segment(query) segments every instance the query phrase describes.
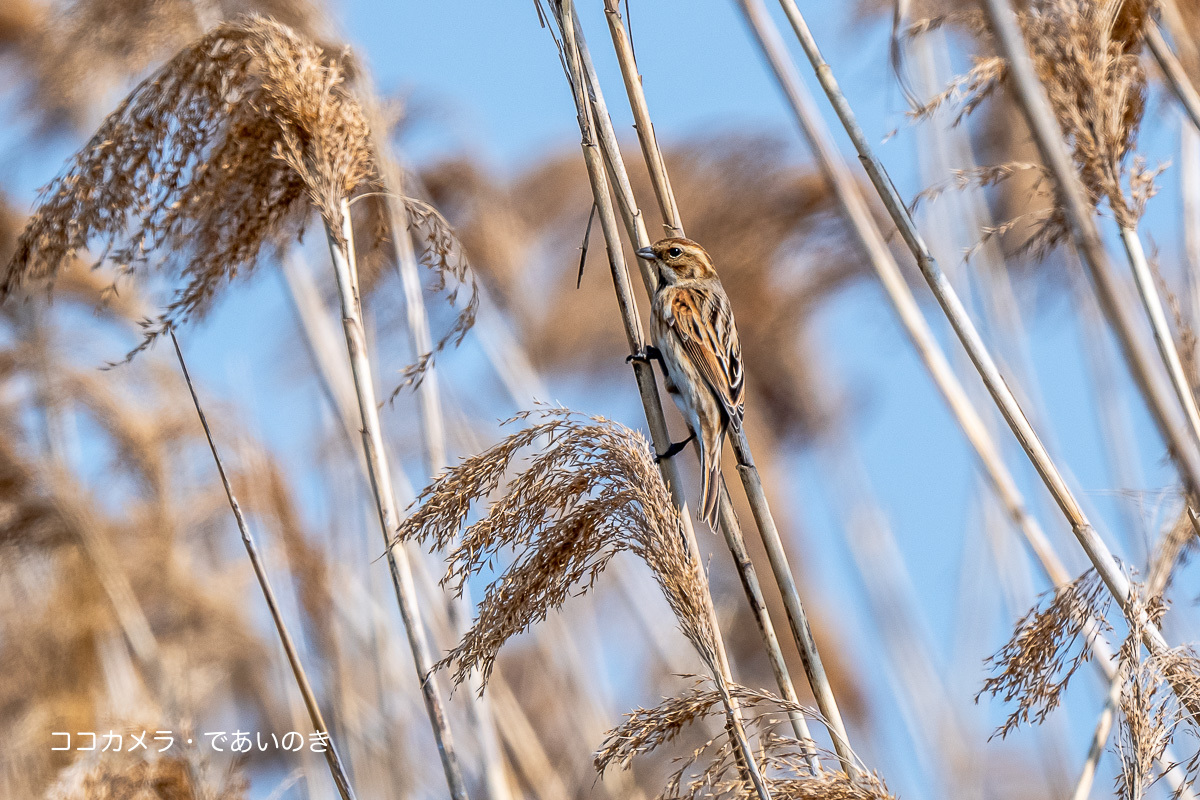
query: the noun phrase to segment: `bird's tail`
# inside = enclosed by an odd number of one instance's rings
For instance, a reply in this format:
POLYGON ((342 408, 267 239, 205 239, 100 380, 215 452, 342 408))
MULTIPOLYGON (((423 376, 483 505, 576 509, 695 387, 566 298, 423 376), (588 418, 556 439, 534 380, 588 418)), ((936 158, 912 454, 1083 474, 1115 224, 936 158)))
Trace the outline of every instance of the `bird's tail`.
POLYGON ((721 439, 718 439, 717 447, 710 452, 704 452, 709 448, 701 447, 703 457, 700 508, 702 519, 715 531, 717 527, 717 516, 718 502, 721 484, 721 439))

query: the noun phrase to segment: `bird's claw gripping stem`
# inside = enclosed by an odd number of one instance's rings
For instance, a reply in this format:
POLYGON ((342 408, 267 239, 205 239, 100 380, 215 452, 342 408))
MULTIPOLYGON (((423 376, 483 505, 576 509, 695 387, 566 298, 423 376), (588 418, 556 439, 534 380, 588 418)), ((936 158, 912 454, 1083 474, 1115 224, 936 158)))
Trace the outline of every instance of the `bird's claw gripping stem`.
POLYGON ((671 444, 669 448, 663 454, 656 454, 654 460, 657 465, 663 460, 672 458, 684 449, 690 443, 696 438, 694 433, 686 439, 676 443, 671 444))
POLYGON ((629 355, 626 359, 626 363, 636 361, 648 364, 654 360, 664 363, 662 353, 655 347, 651 345, 645 345, 640 352, 629 355))

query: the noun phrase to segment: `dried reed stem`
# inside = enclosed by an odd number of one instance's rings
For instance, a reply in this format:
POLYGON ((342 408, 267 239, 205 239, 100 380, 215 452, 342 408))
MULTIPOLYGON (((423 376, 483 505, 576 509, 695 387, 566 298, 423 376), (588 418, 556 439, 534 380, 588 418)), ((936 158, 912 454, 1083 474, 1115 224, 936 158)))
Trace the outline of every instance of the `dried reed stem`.
MULTIPOLYGON (((597 146, 594 123, 586 92, 587 82, 576 36, 572 0, 551 0, 554 17, 562 37, 563 55, 576 108, 583 154, 604 238, 622 319, 631 353, 640 353, 646 342, 637 311, 622 250, 620 235, 608 186, 602 156, 597 146)), ((742 765, 761 800, 769 800, 770 794, 746 737, 738 704, 727 689, 734 684, 715 611, 710 600, 704 604, 710 610, 716 660, 716 678, 726 707, 731 739, 741 754, 742 765)), ((670 441, 652 367, 646 363, 634 359, 633 365, 655 448, 668 446, 670 441)), ((687 546, 700 573, 701 555, 680 490, 679 474, 670 459, 663 459, 659 467, 681 517, 687 546)))
MULTIPOLYGON (((1118 668, 1110 681, 1105 705, 1098 719, 1089 747, 1088 753, 1071 796, 1071 800, 1088 800, 1099 762, 1106 747, 1108 738, 1111 733, 1124 682, 1124 671, 1118 668)), ((1168 775, 1174 775, 1172 770, 1168 775)))
MULTIPOLYGON (((628 94, 638 122, 639 137, 668 233, 683 235, 683 229, 662 154, 653 135, 653 127, 632 52, 615 0, 606 0, 606 15, 628 94)), ((784 699, 792 703, 799 702, 771 619, 726 486, 723 479, 719 501, 719 526, 728 546, 764 643, 776 682, 784 699)), ((600 138, 600 143, 626 226, 626 233, 636 250, 651 245, 624 163, 582 29, 576 20, 575 34, 588 80, 588 93, 600 138)), ((812 738, 802 713, 793 709, 787 713, 797 740, 811 744, 812 738)), ((829 719, 835 719, 838 730, 833 733, 834 742, 846 740, 835 702, 822 713, 829 719)), ((640 262, 643 284, 651 296, 657 280, 646 262, 640 262)), ((814 745, 810 750, 810 767, 819 772, 819 760, 814 745)), ((819 672, 825 674, 816 654, 819 672)), ((807 659, 809 655, 800 647, 801 655, 807 659)))
MULTIPOLYGON (((362 478, 369 487, 370 475, 362 450, 355 444, 361 433, 355 404, 353 378, 343 359, 337 354, 336 333, 328 322, 326 306, 310 276, 290 250, 283 260, 283 272, 305 341, 315 366, 320 383, 335 416, 341 423, 338 427, 347 445, 356 456, 362 478)), ((518 705, 503 675, 493 674, 489 687, 490 709, 505 698, 503 712, 489 714, 500 736, 512 752, 518 768, 532 783, 541 800, 564 800, 559 793, 563 783, 558 776, 548 777, 546 771, 555 769, 548 761, 543 747, 522 708, 518 705)), ((448 625, 445 614, 438 615, 435 607, 435 622, 448 625)), ((499 753, 495 769, 503 774, 503 761, 499 753)), ((508 791, 506 779, 501 791, 508 791)), ((421 568, 420 561, 409 565, 421 568)), ((462 632, 456 629, 454 636, 460 636, 462 632)), ((491 781, 501 777, 493 773, 491 781)))
MULTIPOLYGON (((915 256, 922 273, 1001 412, 1071 526, 1077 540, 1130 621, 1144 631, 1145 642, 1152 653, 1164 653, 1169 647, 1156 626, 1131 604, 1130 583, 1092 525, 1012 393, 952 285, 933 258, 883 166, 873 152, 794 0, 779 0, 836 113, 853 142, 866 171, 903 238, 915 256)), ((988 9, 1009 64, 1019 84, 1029 79, 1028 91, 1038 92, 1037 80, 1012 13, 1000 0, 988 0, 988 9), (1003 15, 1009 29, 1002 31, 995 16, 1003 15), (1013 63, 1015 51, 1019 50, 1024 64, 1013 63)), ((1168 406, 1155 385, 1147 400, 1191 491, 1199 486, 1200 464, 1188 438, 1180 433, 1168 406)), ((1151 387, 1155 376, 1133 339, 1131 325, 1119 328, 1126 354, 1144 390, 1151 387)), ((1044 119, 1053 129, 1054 142, 1044 145, 1040 133, 1038 137, 1046 163, 1053 163, 1046 150, 1054 150, 1061 161, 1060 187, 1066 181, 1077 181, 1062 147, 1061 134, 1048 109, 1043 107, 1044 119)), ((1080 205, 1069 204, 1073 218, 1084 217, 1095 234, 1094 224, 1075 183, 1070 184, 1080 205)), ((1103 292, 1101 298, 1107 310, 1114 307, 1115 292, 1103 292)), ((1105 257, 1097 233, 1089 256, 1105 257)), ((1031 114, 1030 123, 1036 132, 1037 124, 1031 114)))
POLYGON ((1119 233, 1134 276, 1137 292, 1143 304, 1160 357, 1166 369, 1172 386, 1179 400, 1194 439, 1200 446, 1200 413, 1195 396, 1185 372, 1152 272, 1136 229, 1121 224, 1119 233))
POLYGON ((424 703, 437 743, 443 769, 453 800, 467 800, 467 794, 444 710, 444 702, 432 671, 434 661, 418 606, 415 586, 407 554, 399 543, 392 542, 392 533, 400 522, 388 464, 384 454, 382 432, 363 325, 348 200, 342 198, 340 206, 341 230, 335 229, 327 218, 324 223, 338 288, 349 361, 353 375, 357 399, 362 420, 362 443, 385 546, 389 569, 420 682, 424 703))
POLYGON ((1151 53, 1164 75, 1173 93, 1179 101, 1193 126, 1200 131, 1200 95, 1191 81, 1175 53, 1171 50, 1163 35, 1158 22, 1151 18, 1147 18, 1144 28, 1144 39, 1151 53))
POLYGON ((637 69, 633 48, 622 22, 618 0, 605 0, 605 14, 635 122, 635 128, 662 216, 667 236, 684 236, 677 206, 661 150, 658 145, 639 73, 637 69))
POLYGON ((228 502, 233 513, 246 551, 268 607, 312 724, 318 733, 326 735, 328 744, 325 755, 330 772, 342 800, 354 800, 355 796, 346 771, 325 721, 290 633, 283 618, 255 540, 243 515, 228 478, 205 414, 203 410, 174 331, 169 332, 184 377, 215 462, 228 502))

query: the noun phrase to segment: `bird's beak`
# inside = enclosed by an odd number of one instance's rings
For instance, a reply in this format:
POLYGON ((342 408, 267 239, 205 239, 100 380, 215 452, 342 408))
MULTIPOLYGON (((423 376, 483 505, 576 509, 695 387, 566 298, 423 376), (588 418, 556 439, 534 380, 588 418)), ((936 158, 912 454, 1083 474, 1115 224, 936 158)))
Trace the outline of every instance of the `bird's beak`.
POLYGON ((636 255, 645 260, 652 261, 656 259, 656 255, 651 247, 644 247, 636 250, 636 255))

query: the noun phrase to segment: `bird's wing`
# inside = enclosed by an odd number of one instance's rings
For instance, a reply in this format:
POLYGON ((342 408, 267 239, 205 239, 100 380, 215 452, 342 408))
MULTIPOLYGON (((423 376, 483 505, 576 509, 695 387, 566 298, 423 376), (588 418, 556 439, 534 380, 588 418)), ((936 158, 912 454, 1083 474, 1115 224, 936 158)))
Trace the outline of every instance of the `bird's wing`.
POLYGON ((671 302, 671 330, 680 340, 686 353, 713 392, 718 397, 735 428, 740 427, 744 414, 745 375, 740 345, 727 296, 721 290, 688 289, 674 293, 671 302))

